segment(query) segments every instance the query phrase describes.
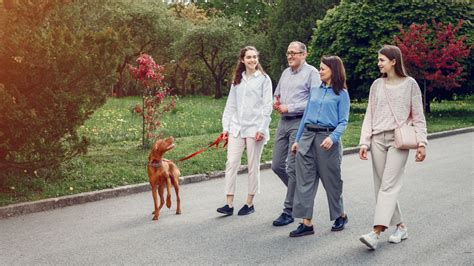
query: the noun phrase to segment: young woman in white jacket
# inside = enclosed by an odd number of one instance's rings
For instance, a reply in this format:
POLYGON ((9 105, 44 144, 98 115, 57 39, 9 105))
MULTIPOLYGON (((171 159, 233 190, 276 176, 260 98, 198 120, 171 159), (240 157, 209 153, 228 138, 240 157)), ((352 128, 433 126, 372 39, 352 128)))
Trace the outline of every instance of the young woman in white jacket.
POLYGON ((234 210, 233 205, 237 172, 241 163, 241 159, 244 149, 247 149, 248 172, 248 194, 246 203, 238 212, 239 215, 247 215, 254 212, 253 199, 255 195, 259 190, 260 168, 260 159, 264 145, 269 139, 269 125, 271 120, 272 104, 272 85, 271 80, 268 75, 264 72, 259 62, 258 53, 255 47, 247 46, 240 50, 239 56, 232 84, 226 104, 222 119, 223 134, 225 138, 228 138, 227 157, 225 176, 225 192, 227 204, 222 207, 217 209, 217 212, 227 215, 232 215, 234 210))

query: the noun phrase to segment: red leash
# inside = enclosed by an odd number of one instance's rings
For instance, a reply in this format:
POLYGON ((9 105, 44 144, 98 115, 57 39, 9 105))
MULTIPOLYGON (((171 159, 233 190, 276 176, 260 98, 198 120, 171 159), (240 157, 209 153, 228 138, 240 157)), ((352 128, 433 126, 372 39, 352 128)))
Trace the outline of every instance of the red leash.
MULTIPOLYGON (((184 161, 189 159, 201 153, 211 147, 214 146, 217 148, 218 148, 219 143, 223 141, 224 140, 224 136, 225 135, 221 134, 216 138, 217 139, 206 147, 199 150, 180 159, 178 160, 180 161, 184 161)), ((226 147, 228 143, 228 139, 226 137, 225 140, 223 147, 225 148, 226 147)))

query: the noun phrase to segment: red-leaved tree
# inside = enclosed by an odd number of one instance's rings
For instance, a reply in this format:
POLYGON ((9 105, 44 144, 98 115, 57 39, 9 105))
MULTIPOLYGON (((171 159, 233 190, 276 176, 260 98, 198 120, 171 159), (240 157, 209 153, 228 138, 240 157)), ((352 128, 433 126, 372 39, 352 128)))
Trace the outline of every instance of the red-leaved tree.
POLYGON ((450 23, 446 25, 442 23, 433 20, 431 29, 427 23, 420 25, 414 23, 406 30, 401 27, 399 36, 394 36, 395 44, 401 49, 405 62, 410 74, 421 83, 423 83, 423 89, 425 112, 430 113, 430 100, 436 97, 440 100, 445 93, 461 86, 459 82, 464 80, 463 75, 463 67, 461 63, 463 59, 469 56, 472 45, 465 45, 466 35, 456 36, 464 21, 461 19, 455 27, 450 23))
POLYGON ((163 114, 175 108, 176 104, 176 96, 170 96, 171 89, 167 87, 163 84, 164 74, 163 76, 164 67, 157 64, 155 62, 151 56, 147 54, 141 54, 137 59, 138 67, 135 67, 129 64, 129 71, 133 79, 140 83, 143 87, 142 98, 142 106, 135 106, 134 111, 142 115, 142 147, 147 147, 151 140, 157 137, 161 124, 160 120, 163 114))

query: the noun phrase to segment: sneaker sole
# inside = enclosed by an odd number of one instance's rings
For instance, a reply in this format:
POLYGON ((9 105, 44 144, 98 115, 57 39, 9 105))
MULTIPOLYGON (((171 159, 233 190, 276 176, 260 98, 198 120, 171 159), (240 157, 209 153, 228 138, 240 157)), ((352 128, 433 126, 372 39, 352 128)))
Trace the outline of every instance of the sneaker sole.
POLYGON ((314 234, 314 231, 308 231, 310 232, 305 232, 297 235, 293 235, 290 233, 289 237, 299 237, 303 236, 310 235, 314 234))
POLYGON ((232 213, 230 213, 219 211, 216 212, 226 215, 224 216, 230 216, 234 214, 232 213))
POLYGON ((365 238, 361 237, 359 240, 372 250, 375 250, 376 249, 376 245, 375 247, 366 240, 365 238))
POLYGON ((409 237, 407 236, 403 237, 402 237, 400 241, 396 241, 389 239, 388 242, 390 243, 397 244, 402 242, 402 241, 407 239, 409 237))
POLYGON ((248 215, 255 212, 254 210, 247 213, 243 214, 241 214, 239 212, 238 216, 243 216, 248 215))

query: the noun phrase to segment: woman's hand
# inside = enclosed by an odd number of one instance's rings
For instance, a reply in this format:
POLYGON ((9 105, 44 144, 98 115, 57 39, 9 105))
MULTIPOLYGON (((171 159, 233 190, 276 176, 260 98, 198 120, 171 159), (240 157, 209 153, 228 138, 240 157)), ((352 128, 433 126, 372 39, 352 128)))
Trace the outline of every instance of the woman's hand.
POLYGON ((420 162, 424 161, 424 160, 426 157, 426 148, 423 146, 419 146, 416 151, 416 156, 415 160, 416 162, 420 162))
POLYGON ((367 152, 367 147, 365 146, 361 146, 359 152, 359 158, 362 160, 366 160, 368 159, 367 152))
POLYGON ((255 141, 258 141, 256 142, 263 140, 264 138, 264 137, 263 133, 262 133, 258 131, 257 130, 255 137, 255 141))
POLYGON ((330 137, 326 137, 320 145, 320 147, 324 149, 324 150, 328 150, 332 147, 333 143, 332 139, 330 137))
POLYGON ((224 131, 219 135, 221 135, 223 140, 227 140, 228 138, 228 131, 224 131))
POLYGON ((294 154, 296 154, 298 150, 298 143, 294 143, 291 148, 291 152, 294 154))

